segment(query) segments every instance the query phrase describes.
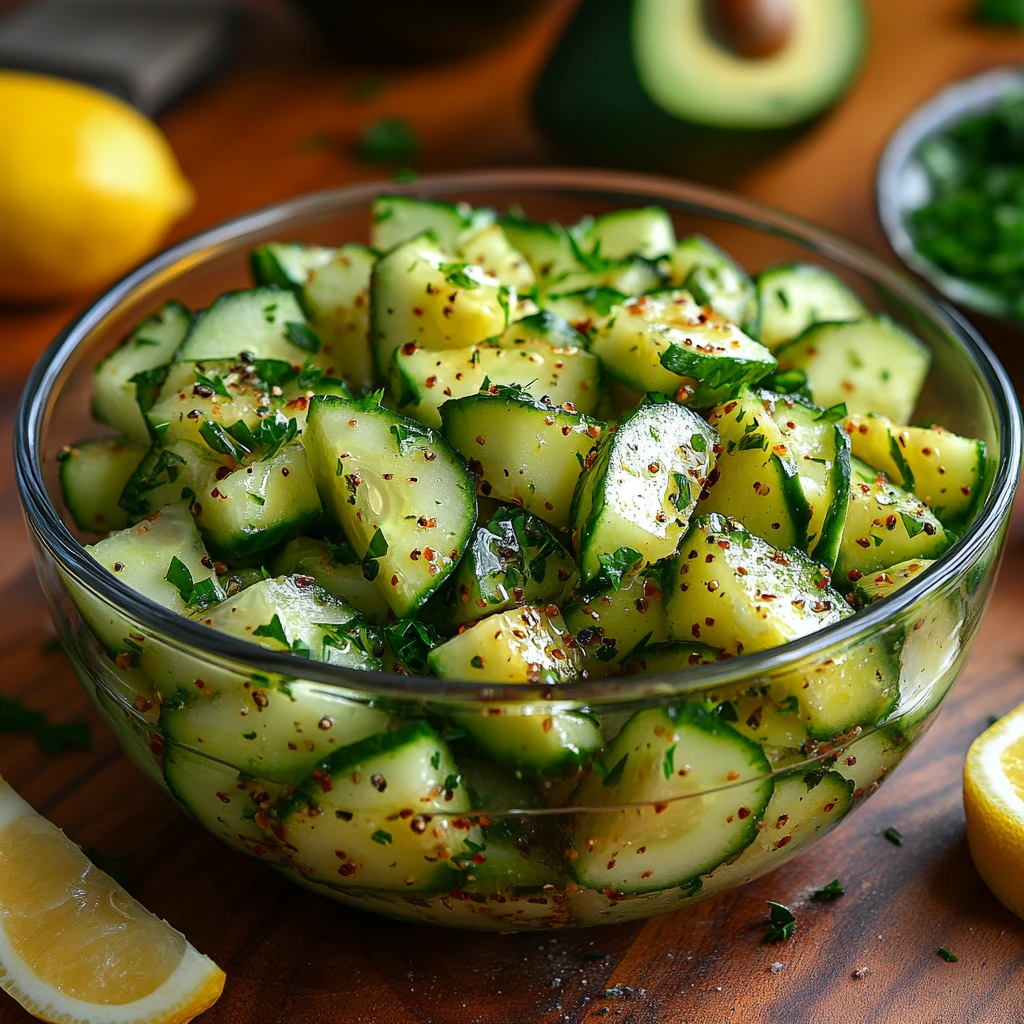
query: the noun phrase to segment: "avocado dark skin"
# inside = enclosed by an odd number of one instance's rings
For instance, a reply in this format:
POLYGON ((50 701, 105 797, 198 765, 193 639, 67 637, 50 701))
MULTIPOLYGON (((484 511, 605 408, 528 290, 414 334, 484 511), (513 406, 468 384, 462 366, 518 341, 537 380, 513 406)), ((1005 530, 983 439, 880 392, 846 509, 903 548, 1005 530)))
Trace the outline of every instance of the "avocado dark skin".
POLYGON ((764 131, 725 129, 687 123, 671 117, 653 103, 644 90, 636 73, 631 46, 631 0, 584 0, 556 46, 534 90, 533 109, 537 124, 562 157, 572 162, 670 173, 717 184, 730 183, 742 176, 754 162, 763 160, 788 146, 808 131, 821 117, 788 128, 764 131))
POLYGON ((548 0, 448 0, 441 4, 428 0, 296 0, 316 22, 329 32, 335 45, 347 54, 359 58, 375 58, 393 61, 412 59, 418 61, 440 60, 497 46, 519 30, 548 0))

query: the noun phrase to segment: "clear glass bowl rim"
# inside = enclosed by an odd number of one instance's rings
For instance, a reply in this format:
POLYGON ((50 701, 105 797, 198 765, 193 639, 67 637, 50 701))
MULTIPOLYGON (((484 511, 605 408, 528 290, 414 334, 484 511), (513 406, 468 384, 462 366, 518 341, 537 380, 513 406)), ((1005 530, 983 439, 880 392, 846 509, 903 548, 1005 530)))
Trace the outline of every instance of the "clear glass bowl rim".
POLYGON ((19 405, 14 436, 16 478, 23 509, 31 529, 62 570, 142 625, 196 654, 257 671, 295 677, 369 694, 430 701, 454 698, 469 701, 552 699, 552 688, 441 681, 430 678, 347 670, 255 645, 188 620, 137 593, 93 560, 65 525, 48 495, 42 472, 42 439, 54 390, 61 385, 68 359, 90 331, 136 289, 180 260, 232 248, 248 235, 286 227, 290 221, 366 203, 382 191, 420 196, 454 198, 460 193, 569 192, 626 203, 661 203, 687 213, 713 217, 790 240, 882 286, 947 331, 982 374, 999 432, 1000 455, 986 502, 965 534, 935 563, 895 594, 828 628, 772 650, 670 673, 590 680, 558 687, 558 694, 574 701, 615 702, 721 690, 758 676, 778 673, 803 659, 868 637, 975 562, 996 539, 1012 502, 1021 463, 1021 414, 1013 387, 1004 369, 973 327, 944 302, 934 300, 908 277, 836 234, 793 215, 715 189, 651 175, 561 168, 466 171, 425 177, 405 185, 376 181, 306 194, 241 215, 177 243, 142 264, 96 298, 59 333, 32 369, 19 405))

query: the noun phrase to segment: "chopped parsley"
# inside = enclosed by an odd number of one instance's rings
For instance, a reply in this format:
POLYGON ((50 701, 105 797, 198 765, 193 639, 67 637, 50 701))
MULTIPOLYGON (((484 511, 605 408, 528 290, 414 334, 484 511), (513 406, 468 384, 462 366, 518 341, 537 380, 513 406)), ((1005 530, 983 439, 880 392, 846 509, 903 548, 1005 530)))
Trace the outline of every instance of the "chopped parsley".
POLYGON ((830 900, 845 895, 845 890, 838 878, 833 880, 825 886, 816 890, 812 893, 812 897, 821 900, 830 900))
POLYGON ((393 842, 393 838, 390 833, 381 829, 379 829, 370 836, 371 840, 381 845, 388 845, 393 842))
POLYGON ((382 530, 378 528, 374 533, 370 541, 361 563, 364 578, 371 582, 376 579, 379 572, 379 559, 388 553, 389 545, 382 530))
POLYGON ((359 134, 353 154, 359 162, 371 165, 393 165, 406 164, 415 160, 420 151, 420 141, 414 130, 405 119, 398 117, 383 117, 375 120, 366 125, 359 134))
POLYGON ((881 834, 890 842, 897 846, 902 846, 904 839, 902 834, 894 827, 887 827, 881 834))
POLYGON ((770 909, 769 927, 764 942, 775 943, 789 939, 794 931, 796 918, 787 906, 774 901, 766 901, 770 909))
POLYGON ((939 946, 936 951, 937 955, 947 962, 954 963, 958 961, 959 957, 944 946, 939 946))

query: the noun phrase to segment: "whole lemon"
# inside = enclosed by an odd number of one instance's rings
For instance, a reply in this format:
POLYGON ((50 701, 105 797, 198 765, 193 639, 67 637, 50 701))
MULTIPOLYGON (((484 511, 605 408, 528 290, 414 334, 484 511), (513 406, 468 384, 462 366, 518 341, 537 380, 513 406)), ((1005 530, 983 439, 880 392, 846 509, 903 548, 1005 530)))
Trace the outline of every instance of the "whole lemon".
POLYGON ((129 268, 155 247, 173 221, 188 209, 194 196, 165 137, 155 125, 130 106, 101 91, 60 79, 27 73, 0 71, 0 299, 31 300, 59 298, 94 290, 129 268))

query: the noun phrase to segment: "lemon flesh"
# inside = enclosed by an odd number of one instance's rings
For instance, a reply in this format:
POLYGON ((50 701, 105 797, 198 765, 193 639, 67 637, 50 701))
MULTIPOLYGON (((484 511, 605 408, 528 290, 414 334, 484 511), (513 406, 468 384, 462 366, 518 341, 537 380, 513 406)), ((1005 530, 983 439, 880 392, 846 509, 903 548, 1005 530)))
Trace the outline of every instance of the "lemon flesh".
POLYGON ((0 299, 27 300, 58 298, 98 288, 131 267, 157 245, 172 222, 191 206, 192 192, 165 137, 154 124, 130 106, 98 90, 56 78, 20 72, 0 71, 0 299))
POLYGON ((183 1024, 211 1005, 222 991, 224 975, 215 964, 195 951, 181 934, 146 910, 98 868, 53 825, 35 813, 0 778, 0 984, 30 1012, 46 1020, 95 1024, 183 1024))
POLYGON ((964 776, 964 801, 969 849, 977 870, 997 898, 1013 913, 1024 919, 1024 704, 993 725, 975 740, 968 753, 964 776))

